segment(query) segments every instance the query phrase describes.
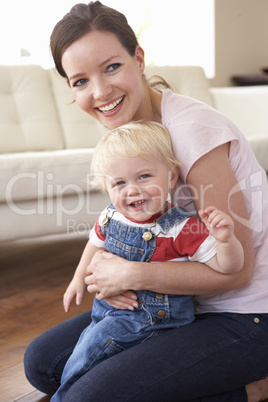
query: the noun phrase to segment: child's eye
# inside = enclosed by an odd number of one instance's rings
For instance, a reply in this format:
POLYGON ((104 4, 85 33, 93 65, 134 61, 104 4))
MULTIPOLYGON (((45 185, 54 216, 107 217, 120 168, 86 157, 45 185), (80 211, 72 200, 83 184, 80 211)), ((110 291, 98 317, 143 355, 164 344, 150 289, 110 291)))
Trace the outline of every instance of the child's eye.
POLYGON ((120 63, 114 63, 110 65, 109 65, 107 69, 107 72, 112 72, 118 69, 121 65, 120 63))
POLYGON ((113 186, 113 187, 120 186, 126 183, 122 180, 121 181, 115 182, 113 186))
POLYGON ((146 179, 150 177, 150 175, 148 174, 144 174, 140 176, 140 179, 146 179))

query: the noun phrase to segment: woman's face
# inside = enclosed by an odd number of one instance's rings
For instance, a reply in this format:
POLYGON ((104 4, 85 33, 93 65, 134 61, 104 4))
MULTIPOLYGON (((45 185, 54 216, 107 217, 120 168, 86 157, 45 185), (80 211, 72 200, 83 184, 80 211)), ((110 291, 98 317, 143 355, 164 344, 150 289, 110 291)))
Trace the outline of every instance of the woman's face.
POLYGON ((80 108, 102 123, 107 128, 112 129, 129 122, 133 120, 139 120, 145 118, 147 109, 150 110, 146 100, 145 91, 145 86, 143 78, 144 66, 144 54, 141 48, 137 46, 135 55, 131 56, 113 33, 100 31, 93 31, 86 34, 69 46, 63 54, 62 59, 62 64, 68 78, 70 86, 73 92, 74 98, 80 108))

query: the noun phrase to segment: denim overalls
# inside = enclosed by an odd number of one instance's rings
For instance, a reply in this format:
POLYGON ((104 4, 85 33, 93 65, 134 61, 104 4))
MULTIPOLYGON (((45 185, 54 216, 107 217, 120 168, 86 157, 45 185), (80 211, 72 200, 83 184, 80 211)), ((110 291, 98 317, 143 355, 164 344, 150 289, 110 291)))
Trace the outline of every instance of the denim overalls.
MULTIPOLYGON (((194 321, 194 308, 191 296, 176 296, 146 291, 135 291, 138 297, 139 307, 133 311, 116 309, 110 306, 103 300, 94 299, 91 324, 83 331, 75 348, 64 369, 61 381, 61 386, 51 400, 52 402, 60 401, 74 382, 87 371, 106 358, 159 334, 163 329, 184 326, 194 321)), ((155 250, 157 232, 151 237, 151 228, 156 224, 149 224, 147 228, 136 226, 131 226, 113 219, 114 206, 110 205, 107 210, 107 214, 101 226, 105 239, 104 245, 107 250, 128 260, 149 262, 155 250)), ((178 207, 173 207, 156 220, 160 227, 161 232, 167 234, 170 228, 191 215, 186 211, 178 207)))

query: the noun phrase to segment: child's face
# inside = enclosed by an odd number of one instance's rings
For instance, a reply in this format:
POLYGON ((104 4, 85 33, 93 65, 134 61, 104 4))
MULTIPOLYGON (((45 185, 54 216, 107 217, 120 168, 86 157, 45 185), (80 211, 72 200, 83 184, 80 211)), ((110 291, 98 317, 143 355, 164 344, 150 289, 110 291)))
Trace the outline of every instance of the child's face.
POLYGON ((111 201, 117 210, 129 218, 139 221, 143 221, 147 220, 153 215, 158 212, 163 208, 168 197, 169 189, 173 188, 178 178, 178 172, 176 167, 171 172, 162 161, 160 157, 156 156, 150 156, 147 160, 140 156, 134 157, 123 157, 109 165, 109 175, 106 179, 106 185, 111 201))

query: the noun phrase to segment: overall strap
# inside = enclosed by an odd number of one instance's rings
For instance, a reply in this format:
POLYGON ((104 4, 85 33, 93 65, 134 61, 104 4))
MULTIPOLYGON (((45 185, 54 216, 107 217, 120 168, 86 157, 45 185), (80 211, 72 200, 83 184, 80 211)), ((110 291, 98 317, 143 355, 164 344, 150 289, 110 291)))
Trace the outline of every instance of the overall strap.
POLYGON ((191 213, 183 208, 179 207, 172 207, 167 211, 159 218, 156 221, 162 229, 165 232, 179 222, 196 215, 191 213))

